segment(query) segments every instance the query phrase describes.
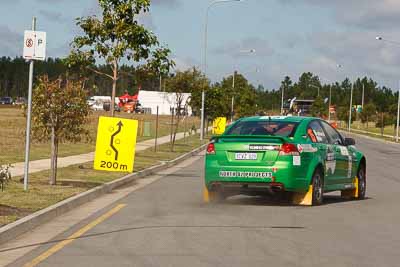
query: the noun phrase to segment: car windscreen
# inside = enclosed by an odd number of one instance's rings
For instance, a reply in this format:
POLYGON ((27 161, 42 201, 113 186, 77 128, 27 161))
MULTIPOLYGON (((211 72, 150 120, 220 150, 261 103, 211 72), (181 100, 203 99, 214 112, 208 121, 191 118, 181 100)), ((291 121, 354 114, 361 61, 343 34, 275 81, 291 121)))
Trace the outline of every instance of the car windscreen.
POLYGON ((265 135, 287 137, 292 137, 294 134, 298 123, 293 122, 262 120, 263 121, 242 121, 238 122, 231 127, 224 135, 265 135))

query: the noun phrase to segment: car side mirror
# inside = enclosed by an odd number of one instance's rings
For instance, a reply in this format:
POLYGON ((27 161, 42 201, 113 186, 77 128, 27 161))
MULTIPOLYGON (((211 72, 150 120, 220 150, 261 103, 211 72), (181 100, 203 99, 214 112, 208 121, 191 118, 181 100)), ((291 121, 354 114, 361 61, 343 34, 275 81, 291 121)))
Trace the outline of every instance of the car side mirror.
POLYGON ((345 143, 344 141, 345 145, 346 146, 351 146, 356 144, 355 139, 351 138, 345 138, 345 143))

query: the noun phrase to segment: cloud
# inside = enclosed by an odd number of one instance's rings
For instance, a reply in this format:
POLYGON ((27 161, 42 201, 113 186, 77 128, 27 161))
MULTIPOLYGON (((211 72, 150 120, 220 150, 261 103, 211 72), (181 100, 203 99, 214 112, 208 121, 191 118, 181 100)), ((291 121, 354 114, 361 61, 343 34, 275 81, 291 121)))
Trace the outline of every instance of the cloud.
POLYGON ((215 54, 223 55, 227 55, 233 57, 245 56, 245 52, 244 54, 243 51, 249 51, 253 49, 255 50, 255 54, 259 57, 266 57, 271 56, 275 52, 273 48, 269 45, 268 41, 258 37, 250 37, 240 40, 242 41, 231 42, 228 44, 221 46, 211 51, 215 54))
POLYGON ((334 10, 336 19, 340 24, 344 24, 348 26, 354 26, 366 29, 393 29, 397 28, 400 22, 400 1, 396 0, 337 0, 333 1, 311 0, 282 0, 281 3, 288 5, 295 5, 304 4, 321 7, 322 8, 328 8, 334 10))
POLYGON ((176 7, 180 6, 181 2, 178 0, 153 0, 150 2, 154 5, 157 5, 167 7, 176 7))
POLYGON ((6 26, 2 25, 0 25, 0 36, 2 36, 2 38, 0 38, 0 49, 2 56, 12 56, 20 55, 22 54, 23 40, 23 35, 11 30, 6 26))
POLYGON ((43 9, 39 11, 39 14, 43 16, 46 19, 52 22, 62 23, 71 22, 73 21, 69 19, 63 16, 64 15, 60 12, 56 12, 54 11, 44 10, 43 9))
POLYGON ((197 61, 195 59, 186 57, 187 58, 181 58, 173 55, 172 60, 176 63, 175 70, 180 71, 185 71, 194 67, 200 69, 200 63, 197 61))
MULTIPOLYGON (((151 30, 155 31, 156 27, 150 11, 145 13, 141 12, 137 17, 138 22, 142 24, 151 30)), ((99 5, 97 0, 92 0, 88 8, 85 8, 82 15, 83 17, 97 15, 95 16, 101 17, 102 11, 99 5)), ((177 2, 176 0, 170 1, 172 0, 159 0, 159 2, 165 1, 168 2, 177 2)))
POLYGON ((1 4, 4 5, 13 4, 14 5, 20 2, 20 0, 2 0, 1 4))
POLYGON ((69 44, 67 43, 65 43, 57 47, 53 48, 49 48, 48 56, 51 57, 57 57, 62 58, 67 57, 71 49, 69 44))
POLYGON ((151 12, 145 12, 147 13, 142 13, 138 15, 138 21, 139 23, 144 25, 147 28, 153 31, 156 29, 151 12))
POLYGON ((308 38, 309 43, 314 51, 315 56, 303 65, 303 69, 313 71, 322 74, 323 77, 334 77, 330 79, 343 79, 347 76, 354 78, 366 75, 386 84, 392 83, 389 86, 394 86, 394 81, 398 80, 398 67, 400 64, 400 49, 374 40, 375 34, 371 32, 348 31, 350 32, 318 32, 311 34, 308 38), (343 65, 342 69, 337 69, 337 64, 343 65))

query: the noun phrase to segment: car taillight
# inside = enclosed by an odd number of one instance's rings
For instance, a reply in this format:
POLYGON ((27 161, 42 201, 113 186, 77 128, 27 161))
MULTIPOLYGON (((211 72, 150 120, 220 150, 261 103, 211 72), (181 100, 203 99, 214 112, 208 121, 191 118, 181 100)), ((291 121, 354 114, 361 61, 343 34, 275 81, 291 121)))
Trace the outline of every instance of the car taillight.
POLYGON ((298 156, 299 154, 299 152, 296 145, 288 143, 286 143, 281 146, 281 147, 279 155, 289 155, 298 156))
POLYGON ((215 154, 215 147, 214 143, 210 143, 209 145, 208 143, 207 150, 207 154, 215 154))

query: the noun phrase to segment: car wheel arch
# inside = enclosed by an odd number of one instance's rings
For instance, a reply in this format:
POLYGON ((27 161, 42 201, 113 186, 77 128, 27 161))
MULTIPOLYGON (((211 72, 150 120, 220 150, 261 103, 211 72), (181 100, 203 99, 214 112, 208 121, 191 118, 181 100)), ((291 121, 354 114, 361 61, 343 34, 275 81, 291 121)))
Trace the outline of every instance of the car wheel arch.
POLYGON ((311 185, 314 173, 318 170, 320 170, 322 175, 323 180, 325 181, 324 177, 325 179, 324 164, 321 162, 323 161, 317 160, 319 161, 314 161, 313 164, 310 164, 310 168, 308 169, 307 176, 307 186, 311 185))
POLYGON ((318 169, 321 173, 323 181, 325 181, 324 177, 325 179, 325 176, 324 167, 322 163, 320 162, 314 169, 313 175, 317 170, 318 172, 318 169))
POLYGON ((366 164, 367 162, 365 157, 364 156, 360 159, 357 169, 357 173, 358 171, 359 170, 361 166, 363 166, 365 175, 365 179, 367 178, 366 175, 367 172, 366 167, 367 165, 366 164))
POLYGON ((366 171, 366 158, 363 156, 360 160, 358 165, 358 169, 362 166, 364 166, 365 170, 363 171, 366 171))

